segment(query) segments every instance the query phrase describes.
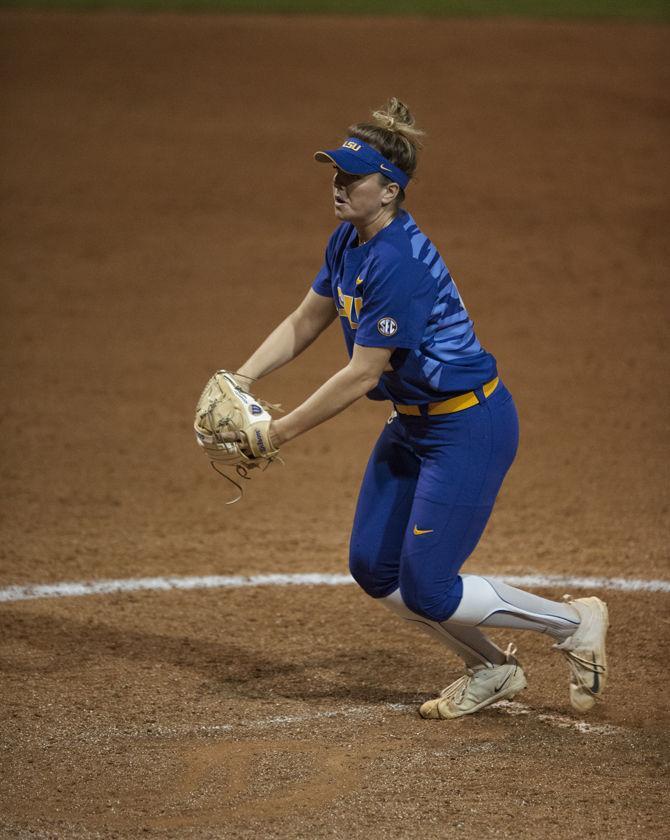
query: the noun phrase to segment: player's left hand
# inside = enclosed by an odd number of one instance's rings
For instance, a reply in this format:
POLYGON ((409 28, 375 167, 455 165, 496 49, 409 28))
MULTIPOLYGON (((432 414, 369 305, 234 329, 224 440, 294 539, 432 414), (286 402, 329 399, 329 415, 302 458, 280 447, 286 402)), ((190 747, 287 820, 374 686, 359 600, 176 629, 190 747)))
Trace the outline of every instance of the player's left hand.
MULTIPOLYGON (((246 439, 244 433, 240 431, 226 431, 221 433, 221 437, 223 441, 233 443, 246 444, 246 439)), ((269 436, 270 442, 273 448, 278 451, 281 445, 276 423, 276 421, 272 419, 269 429, 269 436)))
POLYGON ((268 411, 269 406, 246 391, 229 371, 220 370, 210 378, 197 404, 194 425, 197 441, 209 459, 226 465, 252 467, 274 460, 278 454, 278 448, 271 439, 270 428, 272 418, 268 411))

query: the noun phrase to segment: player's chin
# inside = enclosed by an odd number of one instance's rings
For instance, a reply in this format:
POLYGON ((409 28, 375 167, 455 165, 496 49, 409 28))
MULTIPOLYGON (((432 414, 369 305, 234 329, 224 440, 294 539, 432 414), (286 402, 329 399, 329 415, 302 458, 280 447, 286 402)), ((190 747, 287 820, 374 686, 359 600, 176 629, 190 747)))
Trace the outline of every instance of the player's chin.
POLYGON ((342 220, 348 220, 350 215, 350 208, 348 204, 344 202, 334 202, 334 213, 336 217, 342 220))

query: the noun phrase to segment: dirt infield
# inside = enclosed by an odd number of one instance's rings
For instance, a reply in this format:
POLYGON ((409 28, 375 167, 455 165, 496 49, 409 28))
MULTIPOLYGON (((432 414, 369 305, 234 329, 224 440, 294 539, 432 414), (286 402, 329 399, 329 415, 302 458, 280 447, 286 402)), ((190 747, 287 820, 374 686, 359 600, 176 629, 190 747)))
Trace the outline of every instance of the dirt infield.
MULTIPOLYGON (((407 100, 430 135, 408 207, 440 248, 520 410, 522 445, 484 539, 468 565, 474 571, 668 578, 667 429, 668 101, 668 27, 471 21, 18 14, 0 13, 4 63, 2 145, 2 523, 0 586, 106 577, 345 571, 348 529, 365 460, 389 408, 364 401, 286 449, 286 464, 252 481, 243 504, 225 509, 226 489, 197 452, 190 427, 199 388, 216 367, 237 365, 301 297, 319 266, 332 221, 327 171, 310 161, 313 150, 340 139, 347 126, 394 92, 407 100)), ((541 636, 516 634, 530 686, 517 702, 452 724, 422 722, 413 709, 458 674, 458 663, 348 586, 133 593, 0 604, 1 731, 0 836, 10 838, 417 838, 662 837, 667 826, 667 594, 610 592, 612 688, 585 728, 569 709, 565 667, 541 636)), ((293 407, 345 360, 336 327, 295 363, 262 382, 261 395, 293 407)))

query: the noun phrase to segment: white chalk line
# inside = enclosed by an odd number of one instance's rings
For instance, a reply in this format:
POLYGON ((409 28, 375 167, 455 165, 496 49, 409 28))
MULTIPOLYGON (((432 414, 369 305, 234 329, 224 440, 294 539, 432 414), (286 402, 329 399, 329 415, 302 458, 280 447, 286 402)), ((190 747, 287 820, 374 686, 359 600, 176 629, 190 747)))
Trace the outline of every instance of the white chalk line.
MULTIPOLYGON (((238 732, 296 724, 337 717, 378 717, 378 711, 375 707, 367 706, 360 706, 337 710, 315 711, 298 715, 280 715, 269 718, 245 721, 237 724, 209 724, 165 726, 158 724, 147 724, 144 728, 120 729, 109 730, 110 734, 129 737, 146 736, 169 737, 180 737, 192 735, 206 736, 215 736, 221 733, 238 732)), ((385 704, 384 708, 396 711, 412 707, 399 704, 385 704)))
MULTIPOLYGON (((417 705, 395 703, 386 703, 380 706, 355 706, 342 709, 316 711, 295 715, 282 715, 261 719, 246 721, 236 724, 219 724, 179 725, 165 726, 153 723, 140 728, 116 728, 106 731, 108 737, 131 737, 180 738, 192 736, 207 737, 215 737, 224 734, 240 735, 250 731, 269 729, 338 718, 381 720, 385 713, 393 712, 405 714, 409 712, 416 714, 417 705)), ((539 713, 523 703, 503 700, 490 706, 491 711, 512 716, 526 716, 549 726, 562 729, 571 729, 583 734, 608 735, 619 735, 628 731, 624 728, 606 724, 590 723, 554 713, 539 713)), ((439 724, 446 727, 453 726, 453 722, 446 721, 439 724)), ((96 741, 100 735, 99 731, 94 737, 96 741)))
POLYGON ((599 734, 612 735, 621 734, 628 731, 624 728, 608 724, 595 724, 552 713, 539 713, 524 704, 514 701, 502 700, 490 707, 502 713, 515 716, 520 715, 528 715, 548 725, 560 728, 571 728, 585 734, 599 734))
MULTIPOLYGON (((0 589, 0 602, 13 602, 37 599, 85 596, 142 591, 159 591, 259 587, 264 586, 338 586, 355 583, 348 574, 302 573, 260 574, 246 576, 174 576, 128 579, 64 582, 45 584, 13 585, 0 589)), ((490 580, 533 588, 553 588, 665 593, 670 592, 670 581, 599 577, 581 577, 535 574, 511 575, 486 575, 490 580)))

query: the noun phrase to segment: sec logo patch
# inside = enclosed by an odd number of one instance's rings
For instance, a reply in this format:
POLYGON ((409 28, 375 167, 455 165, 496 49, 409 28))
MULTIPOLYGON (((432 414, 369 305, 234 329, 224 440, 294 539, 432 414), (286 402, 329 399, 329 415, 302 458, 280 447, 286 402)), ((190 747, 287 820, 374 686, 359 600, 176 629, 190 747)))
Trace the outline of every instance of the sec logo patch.
POLYGON ((385 317, 379 320, 377 324, 377 328, 380 334, 386 337, 392 336, 397 332, 398 328, 397 322, 393 318, 385 317))

